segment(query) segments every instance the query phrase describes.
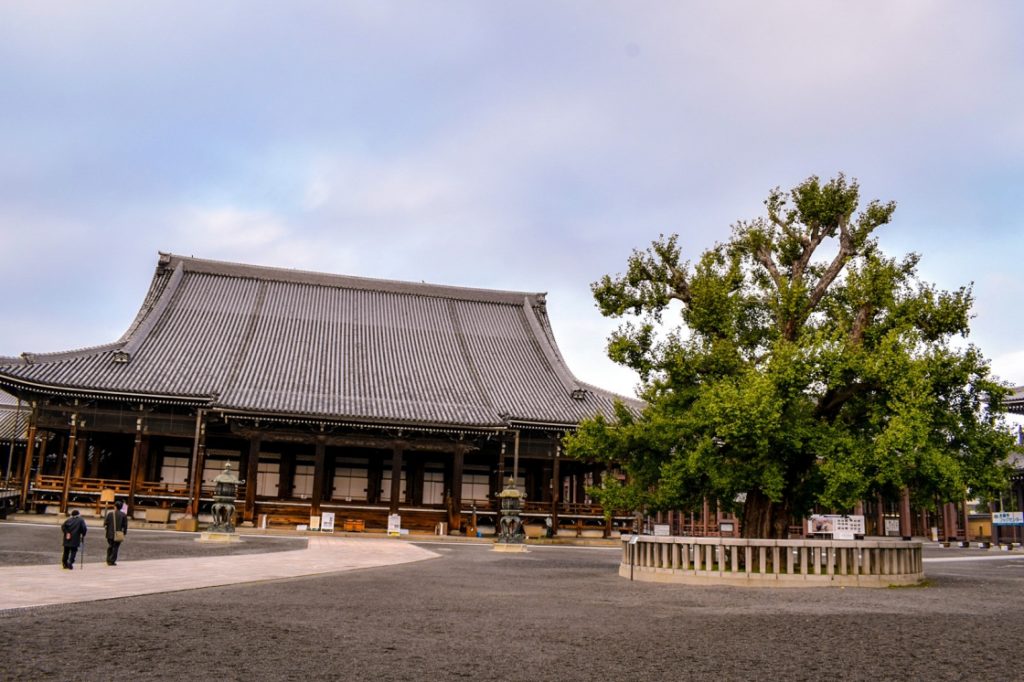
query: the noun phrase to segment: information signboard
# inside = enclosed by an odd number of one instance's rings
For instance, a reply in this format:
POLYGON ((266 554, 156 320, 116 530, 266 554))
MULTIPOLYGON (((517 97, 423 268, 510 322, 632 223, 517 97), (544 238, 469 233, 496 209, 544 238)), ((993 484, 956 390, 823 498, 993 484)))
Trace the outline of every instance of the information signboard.
POLYGON ((334 512, 321 512, 320 531, 334 533, 335 513, 334 512))
POLYGON ((388 521, 387 534, 390 536, 399 536, 401 533, 401 517, 397 514, 390 514, 388 517, 388 521))
POLYGON ((670 526, 667 524, 654 524, 654 528, 653 528, 655 536, 670 536, 670 526))
POLYGON ((997 525, 1004 526, 1008 525, 1013 526, 1017 526, 1024 525, 1024 512, 992 512, 992 521, 993 525, 997 525))
POLYGON ((812 515, 808 520, 807 531, 808 535, 830 535, 833 539, 852 540, 865 534, 864 515, 812 515))

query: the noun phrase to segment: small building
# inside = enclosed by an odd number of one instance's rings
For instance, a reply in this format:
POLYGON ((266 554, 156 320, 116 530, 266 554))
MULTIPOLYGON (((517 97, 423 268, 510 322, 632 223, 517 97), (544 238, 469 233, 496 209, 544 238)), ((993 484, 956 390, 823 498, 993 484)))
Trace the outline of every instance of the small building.
POLYGON ((454 529, 494 521, 497 495, 514 471, 527 497, 526 518, 551 516, 563 528, 603 524, 601 510, 587 500, 586 487, 601 482, 602 466, 564 459, 560 440, 586 417, 611 414, 616 400, 638 409, 641 403, 578 381, 567 368, 554 339, 542 293, 487 290, 352 277, 246 265, 161 254, 148 292, 129 330, 117 342, 91 348, 0 359, 0 388, 20 400, 28 432, 16 471, 24 505, 66 511, 70 504, 94 505, 103 489, 113 489, 130 509, 159 507, 195 517, 208 511, 214 478, 230 461, 245 481, 239 506, 243 522, 304 523, 326 511, 382 529, 389 514, 401 514, 403 527, 433 530, 442 520, 454 529))

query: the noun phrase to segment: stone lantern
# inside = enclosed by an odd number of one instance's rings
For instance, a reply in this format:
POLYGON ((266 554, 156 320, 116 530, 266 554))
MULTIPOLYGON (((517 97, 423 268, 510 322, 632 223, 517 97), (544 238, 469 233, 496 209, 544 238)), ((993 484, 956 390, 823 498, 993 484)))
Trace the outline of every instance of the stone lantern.
POLYGON ((499 521, 499 534, 494 549, 500 551, 526 551, 525 540, 525 534, 521 517, 522 503, 524 496, 516 487, 514 480, 510 478, 505 487, 498 496, 501 502, 501 517, 499 521))
POLYGON ((213 480, 215 485, 211 510, 213 521, 206 532, 202 533, 200 540, 219 542, 231 542, 241 540, 234 533, 235 529, 234 525, 235 509, 234 501, 237 493, 237 486, 243 483, 232 471, 230 461, 225 466, 224 471, 213 480))

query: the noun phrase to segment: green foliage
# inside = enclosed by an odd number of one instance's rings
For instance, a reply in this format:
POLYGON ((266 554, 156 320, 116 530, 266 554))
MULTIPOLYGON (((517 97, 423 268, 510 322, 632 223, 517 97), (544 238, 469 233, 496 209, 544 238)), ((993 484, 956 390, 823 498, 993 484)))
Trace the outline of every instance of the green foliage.
POLYGON ((622 408, 612 421, 592 419, 566 440, 569 455, 622 465, 628 475, 626 484, 608 483, 593 493, 616 510, 694 508, 707 496, 729 507, 745 492, 744 533, 770 536, 815 505, 841 511, 879 493, 892 497, 908 486, 917 503, 962 499, 966 490, 984 496, 1006 484, 1001 462, 1013 442, 1000 417, 1007 389, 990 377, 988 363, 977 348, 957 339, 968 335, 972 296, 970 286, 948 293, 918 280, 915 253, 898 260, 884 255, 875 238, 876 230, 890 222, 896 205, 872 201, 859 212, 859 186, 840 175, 826 183, 813 176, 790 191, 773 190, 765 202, 767 216, 735 224, 731 240, 707 250, 693 264, 683 258, 677 236, 661 236, 645 251, 633 251, 625 275, 606 276, 591 287, 603 314, 624 320, 609 342, 609 357, 639 372, 647 408, 638 416, 622 408), (659 335, 667 312, 680 309, 679 325, 659 335))

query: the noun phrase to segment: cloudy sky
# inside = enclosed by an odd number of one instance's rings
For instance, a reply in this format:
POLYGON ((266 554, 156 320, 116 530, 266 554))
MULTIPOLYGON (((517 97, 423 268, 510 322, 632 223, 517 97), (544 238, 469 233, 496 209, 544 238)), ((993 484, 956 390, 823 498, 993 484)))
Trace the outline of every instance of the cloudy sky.
POLYGON ((636 377, 604 358, 605 339, 616 323, 600 318, 589 292, 591 281, 622 270, 630 251, 673 231, 691 256, 727 237, 733 221, 759 216, 768 190, 843 171, 860 181, 864 197, 897 201, 895 221, 878 235, 885 251, 922 253, 921 275, 945 289, 973 283, 977 301, 972 335, 1003 379, 1024 385, 1022 188, 1024 184, 1024 10, 1019 2, 563 2, 553 1, 477 2, 46 2, 11 0, 0 5, 0 269, 6 314, 0 333, 0 355, 63 350, 114 341, 134 317, 155 267, 158 252, 354 275, 549 293, 549 310, 562 351, 577 377, 628 394, 636 377))

